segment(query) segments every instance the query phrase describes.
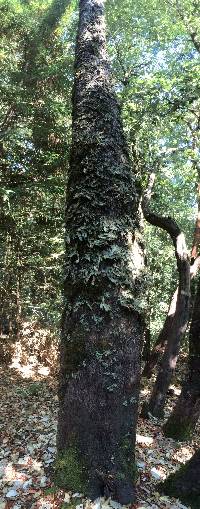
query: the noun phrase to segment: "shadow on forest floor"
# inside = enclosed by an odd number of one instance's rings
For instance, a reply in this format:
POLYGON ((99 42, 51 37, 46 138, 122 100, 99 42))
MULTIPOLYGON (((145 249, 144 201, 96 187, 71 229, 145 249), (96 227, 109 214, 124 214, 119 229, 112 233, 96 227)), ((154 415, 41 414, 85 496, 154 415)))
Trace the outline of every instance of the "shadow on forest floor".
MULTIPOLYGON (((0 460, 0 509, 52 509, 68 507, 63 501, 68 499, 68 495, 54 489, 50 477, 51 468, 56 452, 56 429, 58 404, 56 376, 49 373, 49 368, 41 365, 36 366, 32 364, 22 365, 16 363, 9 367, 0 367, 0 380, 1 402, 0 422, 1 430, 0 441, 1 445, 0 460)), ((191 457, 195 449, 200 446, 199 426, 191 442, 176 442, 163 436, 162 431, 163 421, 151 418, 147 421, 139 418, 136 450, 138 473, 138 504, 132 507, 140 509, 181 509, 185 507, 176 500, 161 496, 157 493, 156 484, 167 476, 191 457)), ((173 398, 169 398, 166 409, 166 418, 180 389, 176 381, 174 386, 175 392, 173 398)), ((141 404, 146 398, 150 390, 150 385, 145 379, 142 383, 141 398, 141 404)), ((102 501, 102 509, 109 509, 111 502, 102 501)), ((81 509, 80 502, 73 498, 73 506, 81 509)), ((100 504, 93 505, 93 509, 100 509, 100 504)), ((119 505, 115 504, 113 509, 119 509, 119 505)))

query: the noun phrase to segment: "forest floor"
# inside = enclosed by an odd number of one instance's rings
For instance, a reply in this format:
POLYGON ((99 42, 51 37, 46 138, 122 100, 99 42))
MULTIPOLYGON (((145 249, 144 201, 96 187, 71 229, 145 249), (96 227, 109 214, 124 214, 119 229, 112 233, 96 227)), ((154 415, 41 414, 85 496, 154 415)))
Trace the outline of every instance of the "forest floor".
MULTIPOLYGON (((48 368, 40 365, 36 370, 34 365, 15 365, 8 367, 0 367, 0 389, 1 393, 0 414, 0 427, 1 431, 0 440, 1 445, 0 458, 0 509, 62 509, 66 508, 83 509, 91 507, 95 509, 120 509, 120 505, 114 502, 101 499, 90 505, 77 494, 72 495, 55 489, 50 479, 51 467, 55 456, 56 430, 57 413, 58 405, 56 376, 51 375, 48 368)), ((200 446, 199 426, 191 442, 178 442, 164 437, 162 431, 163 422, 152 418, 148 421, 139 418, 137 434, 138 502, 132 509, 183 509, 187 506, 182 505, 178 500, 159 495, 156 488, 157 483, 163 479, 191 457, 195 449, 200 446)), ((173 385, 174 395, 167 400, 166 417, 171 410, 173 401, 181 390, 177 381, 173 385)), ((142 380, 141 403, 146 399, 150 389, 150 384, 142 380)))

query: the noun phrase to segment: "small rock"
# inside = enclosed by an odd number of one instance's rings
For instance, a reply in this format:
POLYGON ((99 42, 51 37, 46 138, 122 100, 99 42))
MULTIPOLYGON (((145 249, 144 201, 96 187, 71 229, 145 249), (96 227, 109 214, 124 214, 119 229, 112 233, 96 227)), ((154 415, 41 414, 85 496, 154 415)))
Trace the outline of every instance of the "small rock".
POLYGON ((70 498, 71 498, 69 494, 70 493, 65 493, 64 500, 65 503, 69 503, 70 502, 70 498))
POLYGON ((72 498, 81 498, 82 496, 83 495, 77 492, 73 494, 72 493, 72 498))
POLYGON ((27 449, 30 454, 33 454, 34 450, 34 446, 32 445, 28 445, 27 449))
POLYGON ((18 495, 17 491, 14 489, 10 489, 6 494, 6 498, 12 498, 10 499, 17 497, 18 495))
POLYGON ((77 509, 83 509, 83 504, 79 504, 81 505, 77 505, 76 508, 77 509))
POLYGON ((53 509, 53 504, 50 502, 42 502, 41 506, 40 504, 40 509, 53 509))
POLYGON ((27 455, 28 456, 26 456, 19 458, 18 463, 19 464, 26 466, 31 459, 31 457, 27 455))
POLYGON ((154 441, 152 437, 148 436, 141 435, 137 434, 136 437, 136 442, 139 443, 143 444, 148 445, 152 444, 153 442, 154 441))
POLYGON ((163 477, 162 476, 159 471, 155 468, 152 468, 151 471, 152 476, 156 479, 159 480, 163 477))
POLYGON ((33 494, 33 498, 39 498, 41 496, 41 492, 40 491, 38 492, 38 491, 33 494))
POLYGON ((119 503, 113 500, 110 501, 110 506, 114 509, 121 509, 122 507, 123 506, 119 503))

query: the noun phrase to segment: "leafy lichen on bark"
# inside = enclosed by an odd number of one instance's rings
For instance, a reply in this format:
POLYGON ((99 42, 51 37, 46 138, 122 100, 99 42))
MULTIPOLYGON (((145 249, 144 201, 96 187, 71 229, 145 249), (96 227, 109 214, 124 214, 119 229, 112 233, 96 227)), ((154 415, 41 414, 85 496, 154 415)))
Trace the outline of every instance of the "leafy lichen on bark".
POLYGON ((139 299, 144 266, 142 243, 137 230, 139 223, 137 210, 139 198, 136 186, 136 176, 132 168, 120 118, 119 107, 112 89, 105 45, 105 32, 103 12, 104 0, 80 0, 80 17, 76 51, 75 78, 73 101, 73 133, 66 207, 66 238, 67 252, 65 270, 65 306, 62 329, 60 387, 59 391, 60 405, 58 435, 58 449, 62 452, 72 431, 77 435, 78 447, 88 466, 89 484, 87 494, 92 497, 102 495, 104 488, 123 504, 134 500, 133 476, 126 470, 129 461, 122 457, 118 446, 123 436, 129 434, 130 441, 126 458, 130 458, 130 463, 134 464, 134 429, 136 425, 140 370, 140 342, 143 324, 139 299), (122 476, 124 481, 117 479, 116 472, 122 476))

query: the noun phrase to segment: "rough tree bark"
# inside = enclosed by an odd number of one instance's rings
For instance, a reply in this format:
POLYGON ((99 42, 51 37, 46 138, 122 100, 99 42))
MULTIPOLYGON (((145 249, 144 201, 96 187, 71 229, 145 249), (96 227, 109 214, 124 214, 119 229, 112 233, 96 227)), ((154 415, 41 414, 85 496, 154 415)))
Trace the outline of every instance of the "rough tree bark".
POLYGON ((80 11, 75 62, 75 78, 73 98, 73 115, 72 144, 66 207, 66 233, 67 251, 65 273, 65 307, 62 327, 60 384, 59 389, 58 456, 55 467, 55 477, 58 484, 70 490, 83 491, 92 498, 105 494, 122 503, 130 503, 135 499, 134 480, 134 451, 140 372, 140 346, 143 329, 143 322, 138 305, 143 267, 143 253, 137 230, 138 195, 120 120, 120 111, 111 85, 109 68, 105 46, 104 0, 80 0, 80 11))
POLYGON ((162 217, 150 211, 148 206, 155 177, 153 173, 150 177, 149 186, 143 200, 142 206, 145 219, 153 225, 160 227, 169 233, 172 239, 175 248, 175 252, 179 277, 179 282, 176 309, 174 314, 172 326, 167 339, 165 350, 160 366, 158 374, 149 402, 144 405, 142 411, 142 417, 148 417, 148 412, 157 417, 162 416, 167 393, 175 369, 180 347, 181 340, 186 330, 189 314, 190 290, 190 268, 189 259, 184 236, 177 224, 171 217, 162 217))
POLYGON ((164 430, 165 435, 180 440, 185 440, 191 435, 194 430, 200 415, 200 277, 199 279, 196 294, 193 311, 189 337, 189 351, 188 372, 182 388, 181 394, 176 404, 174 409, 167 422, 165 423, 164 430))
POLYGON ((200 505, 200 450, 197 450, 191 459, 176 472, 168 477, 163 483, 159 485, 159 491, 171 496, 178 498, 184 503, 191 507, 191 509, 199 509, 200 505))
POLYGON ((147 361, 143 370, 142 376, 150 379, 153 373, 154 368, 158 363, 164 351, 171 329, 173 321, 176 308, 177 299, 178 293, 178 287, 173 295, 169 308, 168 313, 161 331, 160 332, 147 361))

